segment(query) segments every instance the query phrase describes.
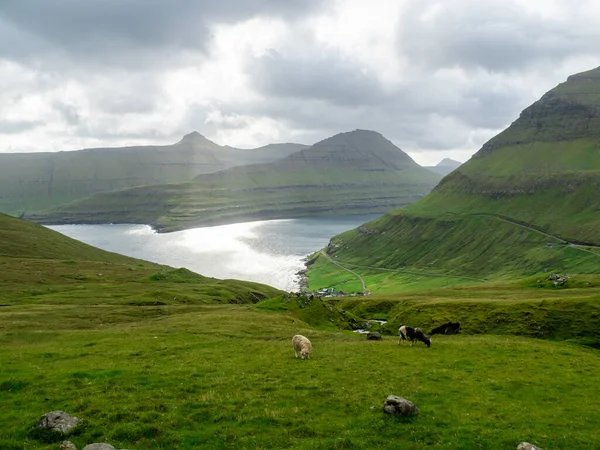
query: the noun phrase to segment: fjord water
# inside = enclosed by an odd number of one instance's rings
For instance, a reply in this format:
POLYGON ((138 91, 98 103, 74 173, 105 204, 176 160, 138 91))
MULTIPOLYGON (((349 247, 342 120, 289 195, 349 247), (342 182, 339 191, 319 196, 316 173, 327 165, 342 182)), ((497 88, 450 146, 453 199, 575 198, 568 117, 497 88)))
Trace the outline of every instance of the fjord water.
POLYGON ((260 282, 289 291, 298 290, 300 280, 296 273, 304 268, 303 257, 326 246, 332 236, 356 227, 379 216, 377 215, 351 215, 345 216, 258 221, 211 227, 198 228, 169 233, 157 233, 148 225, 57 225, 48 227, 70 237, 102 249, 179 268, 184 267, 205 276, 226 279, 236 279, 260 282))

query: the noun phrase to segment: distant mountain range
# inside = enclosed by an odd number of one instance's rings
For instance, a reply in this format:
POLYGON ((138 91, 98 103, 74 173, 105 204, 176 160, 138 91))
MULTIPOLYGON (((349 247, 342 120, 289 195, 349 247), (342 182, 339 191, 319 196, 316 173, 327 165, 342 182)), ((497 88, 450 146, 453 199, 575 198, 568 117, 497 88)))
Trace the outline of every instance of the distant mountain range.
POLYGON ((248 150, 218 145, 196 132, 184 136, 177 144, 161 146, 139 146, 116 148, 100 148, 63 152, 0 154, 0 212, 18 215, 66 203, 98 192, 144 185, 150 185, 191 180, 199 174, 209 173, 240 165, 268 162, 277 160, 308 146, 293 143, 275 144, 248 150))
POLYGON ((460 166, 462 163, 449 158, 445 158, 435 166, 423 166, 427 169, 434 171, 434 172, 444 176, 448 174, 460 166))
POLYGON ((481 278, 501 278, 552 273, 598 273, 600 267, 600 243, 600 67, 571 77, 522 112, 519 118, 508 128, 486 143, 477 154, 444 178, 429 195, 405 208, 391 212, 375 221, 332 239, 328 252, 344 262, 391 269, 397 269, 441 275, 461 275, 481 278))
POLYGON ((49 210, 29 215, 31 219, 45 223, 147 223, 166 231, 197 226, 253 220, 297 217, 326 214, 382 213, 396 207, 408 204, 426 195, 442 177, 420 166, 406 154, 379 133, 365 130, 357 130, 339 134, 271 163, 247 165, 196 176, 192 182, 148 186, 101 193, 49 210))

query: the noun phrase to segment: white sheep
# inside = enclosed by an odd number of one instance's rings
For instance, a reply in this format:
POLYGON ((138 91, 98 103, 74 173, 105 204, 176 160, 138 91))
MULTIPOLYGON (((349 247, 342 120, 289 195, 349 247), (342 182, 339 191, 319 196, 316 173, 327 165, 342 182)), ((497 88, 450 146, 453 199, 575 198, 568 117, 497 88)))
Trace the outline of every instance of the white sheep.
POLYGON ((298 359, 298 353, 300 353, 302 359, 310 359, 309 355, 312 349, 312 346, 310 340, 304 336, 300 335, 295 335, 292 339, 293 348, 298 359))

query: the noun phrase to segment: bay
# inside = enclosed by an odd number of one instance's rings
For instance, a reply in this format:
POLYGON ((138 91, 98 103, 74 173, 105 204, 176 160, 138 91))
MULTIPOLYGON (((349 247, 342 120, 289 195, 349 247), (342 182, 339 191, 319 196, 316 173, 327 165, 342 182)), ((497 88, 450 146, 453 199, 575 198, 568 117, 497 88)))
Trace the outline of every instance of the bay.
POLYGON ((304 257, 326 246, 332 236, 356 227, 375 218, 379 215, 349 215, 343 216, 257 221, 219 226, 198 228, 169 233, 158 233, 149 226, 128 224, 82 225, 57 225, 48 227, 70 237, 102 249, 178 268, 183 267, 205 276, 223 279, 238 279, 263 283, 288 291, 298 290, 300 279, 296 273, 304 268, 304 257))

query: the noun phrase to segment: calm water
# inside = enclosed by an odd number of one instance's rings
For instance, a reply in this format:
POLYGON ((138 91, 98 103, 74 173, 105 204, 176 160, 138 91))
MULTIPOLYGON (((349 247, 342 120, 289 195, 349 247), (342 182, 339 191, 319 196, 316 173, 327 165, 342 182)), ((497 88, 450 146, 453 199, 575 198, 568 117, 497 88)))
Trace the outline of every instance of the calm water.
POLYGON ((230 278, 260 282, 291 291, 298 289, 298 278, 296 273, 304 268, 303 257, 327 245, 331 237, 377 217, 377 215, 356 215, 336 217, 292 219, 250 222, 221 226, 192 229, 178 232, 158 234, 147 225, 61 225, 48 227, 68 236, 102 249, 179 268, 184 267, 206 276, 225 279, 230 278))

